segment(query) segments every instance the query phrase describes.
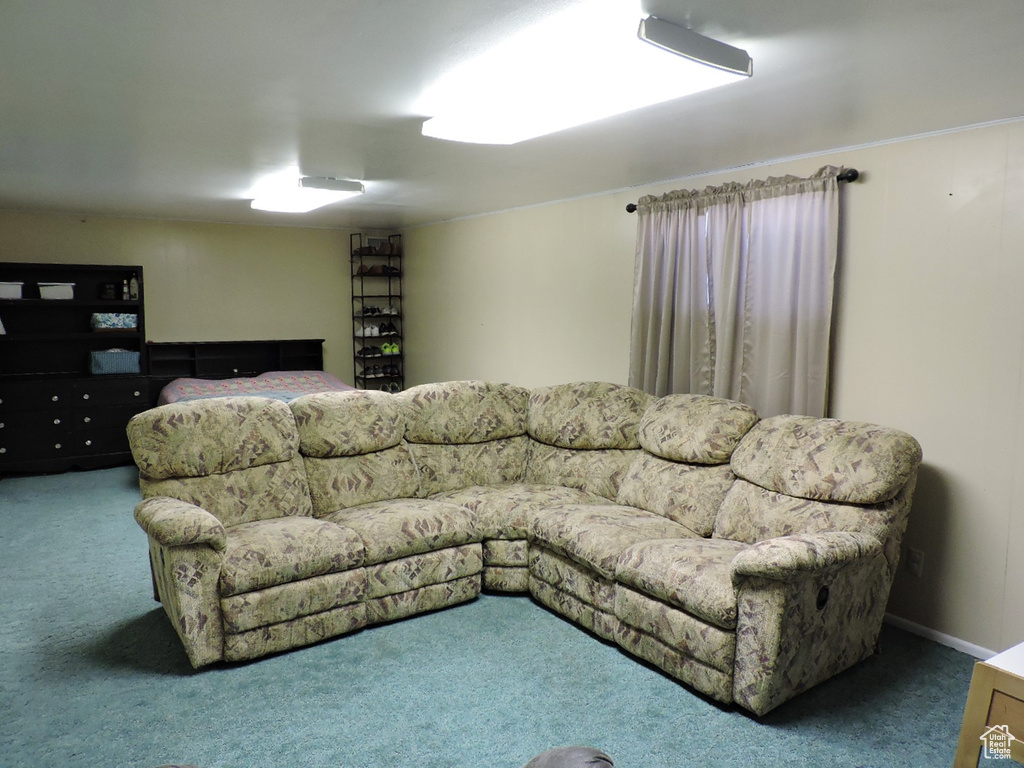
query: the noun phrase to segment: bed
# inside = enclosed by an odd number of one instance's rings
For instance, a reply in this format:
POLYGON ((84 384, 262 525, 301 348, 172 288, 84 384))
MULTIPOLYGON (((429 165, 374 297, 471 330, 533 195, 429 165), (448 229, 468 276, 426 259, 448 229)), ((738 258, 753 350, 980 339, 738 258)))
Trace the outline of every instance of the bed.
POLYGON ((262 373, 256 376, 219 379, 191 378, 184 377, 175 379, 162 388, 157 400, 157 405, 200 399, 243 395, 269 397, 287 402, 303 395, 317 392, 350 390, 355 389, 325 371, 304 370, 300 371, 273 371, 262 373))

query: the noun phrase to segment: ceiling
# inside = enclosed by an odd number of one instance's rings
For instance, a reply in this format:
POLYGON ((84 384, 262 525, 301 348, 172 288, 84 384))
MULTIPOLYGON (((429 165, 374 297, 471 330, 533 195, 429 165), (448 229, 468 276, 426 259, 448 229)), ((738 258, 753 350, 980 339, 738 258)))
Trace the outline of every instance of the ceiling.
POLYGON ((393 229, 609 191, 715 170, 1024 116, 1024 78, 1020 73, 1020 42, 1024 35, 1024 0, 785 0, 644 0, 645 11, 749 51, 755 75, 747 81, 511 146, 467 145, 422 137, 415 105, 419 93, 448 69, 526 24, 583 0, 47 0, 0 0, 0 209, 304 226, 393 229), (304 175, 364 179, 366 195, 304 215, 252 211, 246 195, 261 176, 296 164, 304 175))

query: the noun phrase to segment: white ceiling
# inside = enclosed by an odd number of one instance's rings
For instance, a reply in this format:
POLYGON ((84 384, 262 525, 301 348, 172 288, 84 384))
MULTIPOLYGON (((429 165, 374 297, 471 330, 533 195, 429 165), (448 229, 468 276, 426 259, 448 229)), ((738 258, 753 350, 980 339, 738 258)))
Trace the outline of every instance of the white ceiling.
POLYGON ((514 146, 476 146, 423 138, 413 106, 420 92, 449 67, 543 15, 585 0, 0 0, 0 209, 28 210, 289 225, 391 229, 635 186, 712 170, 1024 116, 1024 78, 1020 71, 1024 0, 645 0, 646 11, 747 50, 755 62, 753 79, 514 146), (301 216, 252 211, 245 195, 261 175, 295 163, 305 175, 365 179, 364 197, 301 216))

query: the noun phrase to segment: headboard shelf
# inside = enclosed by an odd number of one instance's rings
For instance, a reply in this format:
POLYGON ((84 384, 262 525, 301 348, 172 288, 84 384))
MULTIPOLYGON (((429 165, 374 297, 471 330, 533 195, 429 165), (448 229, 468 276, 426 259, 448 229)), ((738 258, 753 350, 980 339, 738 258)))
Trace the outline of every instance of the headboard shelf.
POLYGON ((149 372, 152 377, 170 380, 181 377, 214 379, 244 376, 254 376, 271 371, 323 370, 322 339, 289 339, 283 340, 210 341, 200 342, 151 342, 147 344, 149 355, 149 372))

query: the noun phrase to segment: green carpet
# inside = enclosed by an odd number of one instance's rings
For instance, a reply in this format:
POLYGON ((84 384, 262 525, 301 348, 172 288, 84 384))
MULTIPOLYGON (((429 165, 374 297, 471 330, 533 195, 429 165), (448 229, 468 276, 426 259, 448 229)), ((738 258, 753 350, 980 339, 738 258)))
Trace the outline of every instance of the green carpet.
POLYGON ((12 477, 0 481, 0 639, 2 714, 0 765, 39 768, 153 766, 180 761, 208 768, 327 768, 519 768, 532 756, 556 745, 585 744, 605 749, 619 768, 679 768, 683 766, 949 766, 952 760, 973 663, 971 657, 888 626, 883 632, 882 653, 760 718, 714 704, 522 597, 486 596, 470 604, 400 622, 254 662, 193 671, 159 604, 152 600, 144 535, 131 517, 138 495, 133 467, 42 477, 12 477))

